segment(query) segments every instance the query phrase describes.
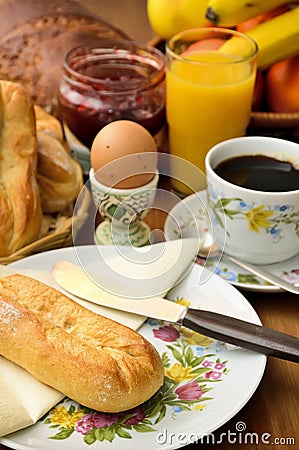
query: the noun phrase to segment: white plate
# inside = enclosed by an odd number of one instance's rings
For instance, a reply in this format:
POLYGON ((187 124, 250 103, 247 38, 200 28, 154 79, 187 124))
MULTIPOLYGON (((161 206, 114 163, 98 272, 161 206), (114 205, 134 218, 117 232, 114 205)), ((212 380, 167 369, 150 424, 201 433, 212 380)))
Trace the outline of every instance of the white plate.
MULTIPOLYGON (((166 374, 170 377, 158 395, 131 413, 132 417, 126 421, 122 415, 101 414, 81 408, 75 403, 67 399, 60 406, 60 412, 51 412, 36 424, 18 432, 0 438, 0 442, 14 449, 23 450, 58 450, 86 450, 87 446, 84 440, 90 444, 89 448, 102 449, 137 450, 176 449, 214 431, 228 421, 243 407, 253 394, 259 384, 264 372, 266 359, 264 355, 227 345, 212 340, 183 328, 173 327, 168 324, 149 319, 139 330, 157 349, 163 358, 166 374), (121 420, 127 423, 121 425, 121 420)), ((169 298, 176 300, 180 298, 190 301, 193 307, 200 307, 239 317, 260 324, 259 319, 255 311, 239 291, 216 275, 195 264, 187 277, 169 293, 169 298), (199 282, 204 274, 205 284, 199 282)), ((60 258, 77 264, 77 257, 73 247, 38 254, 11 264, 13 268, 51 270, 54 263, 60 258)), ((94 246, 85 246, 80 248, 81 254, 93 258, 94 246)))
MULTIPOLYGON (((176 239, 183 237, 198 237, 204 240, 204 245, 210 245, 213 243, 212 232, 212 224, 207 209, 207 202, 206 191, 202 191, 191 195, 182 200, 173 207, 169 212, 165 222, 164 231, 167 240, 176 239)), ((221 260, 209 261, 199 258, 197 262, 221 277, 238 288, 250 291, 271 292, 283 292, 280 288, 270 284, 258 277, 241 268, 223 257, 221 260)), ((262 266, 264 269, 294 284, 299 282, 299 253, 285 262, 262 266)))

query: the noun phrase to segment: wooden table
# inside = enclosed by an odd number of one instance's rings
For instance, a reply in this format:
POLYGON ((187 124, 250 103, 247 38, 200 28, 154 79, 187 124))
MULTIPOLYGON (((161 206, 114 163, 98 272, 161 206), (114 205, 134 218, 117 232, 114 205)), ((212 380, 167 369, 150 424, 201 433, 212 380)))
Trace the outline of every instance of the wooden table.
MULTIPOLYGON (((255 393, 245 406, 228 422, 215 432, 216 443, 222 440, 218 448, 222 450, 243 448, 258 449, 268 449, 272 447, 276 449, 293 450, 299 448, 299 365, 269 357, 263 378, 255 393), (244 444, 233 443, 232 439, 227 437, 236 431, 237 422, 243 422, 247 428, 245 432, 254 433, 257 440, 252 443, 244 444), (265 443, 261 442, 264 436, 265 443)), ((285 293, 261 293, 244 291, 243 294, 255 309, 264 325, 299 337, 298 309, 299 299, 295 294, 285 293)), ((146 14, 146 0, 81 0, 84 4, 129 32, 132 37, 145 42, 152 38, 153 34, 149 26, 146 14)), ((165 214, 154 209, 148 217, 148 221, 152 227, 162 229, 165 218, 165 214)), ((208 448, 212 445, 194 444, 184 448, 191 450, 197 448, 208 448)), ((108 448, 107 444, 95 446, 99 448, 108 448)), ((0 444, 0 450, 7 450, 7 447, 0 444)), ((86 236, 87 243, 91 237, 86 236)), ((59 449, 59 442, 56 447, 59 449)))

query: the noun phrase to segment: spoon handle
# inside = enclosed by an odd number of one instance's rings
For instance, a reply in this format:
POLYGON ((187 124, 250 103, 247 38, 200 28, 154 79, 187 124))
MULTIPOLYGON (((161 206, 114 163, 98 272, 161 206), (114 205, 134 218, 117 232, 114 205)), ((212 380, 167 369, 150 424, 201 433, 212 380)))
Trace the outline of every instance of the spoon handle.
POLYGON ((281 278, 265 270, 258 266, 253 265, 249 263, 241 261, 231 256, 225 255, 225 257, 235 264, 247 270, 247 271, 256 275, 268 282, 281 288, 284 290, 291 292, 295 294, 299 294, 299 286, 292 284, 281 278))

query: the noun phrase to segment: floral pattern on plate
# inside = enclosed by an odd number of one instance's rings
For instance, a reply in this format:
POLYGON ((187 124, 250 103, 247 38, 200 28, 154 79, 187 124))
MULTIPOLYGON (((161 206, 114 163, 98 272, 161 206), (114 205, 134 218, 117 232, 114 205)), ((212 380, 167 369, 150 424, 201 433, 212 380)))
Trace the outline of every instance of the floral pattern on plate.
MULTIPOLYGON (((95 411, 77 404, 67 399, 53 408, 43 420, 44 424, 57 432, 48 437, 57 440, 64 440, 71 437, 73 433, 81 434, 84 443, 89 445, 105 441, 111 442, 117 439, 131 439, 134 432, 145 433, 157 431, 155 425, 163 420, 168 411, 174 421, 179 415, 186 411, 202 411, 205 407, 207 402, 213 400, 212 394, 213 384, 222 380, 229 372, 228 361, 221 358, 221 351, 226 345, 190 330, 184 327, 180 327, 150 319, 146 322, 151 326, 152 338, 164 342, 165 348, 161 355, 165 370, 164 384, 154 396, 143 404, 131 410, 119 413, 104 413, 95 411)), ((176 302, 189 306, 190 302, 179 298, 176 302)))
MULTIPOLYGON (((257 276, 253 274, 246 272, 239 272, 239 269, 230 262, 226 264, 225 261, 218 263, 214 264, 213 262, 200 257, 197 257, 196 263, 207 268, 227 281, 233 284, 248 285, 266 287, 272 288, 274 286, 269 283, 261 279, 257 276)), ((299 284, 299 268, 298 269, 282 270, 279 274, 280 277, 293 284, 299 284)))

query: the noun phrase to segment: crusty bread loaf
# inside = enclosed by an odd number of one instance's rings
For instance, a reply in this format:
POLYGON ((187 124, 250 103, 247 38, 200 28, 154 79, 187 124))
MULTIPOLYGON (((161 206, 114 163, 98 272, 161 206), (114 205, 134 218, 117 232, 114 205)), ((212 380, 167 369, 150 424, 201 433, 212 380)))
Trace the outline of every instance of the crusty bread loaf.
POLYGON ((38 186, 36 181, 37 159, 36 132, 34 110, 30 99, 20 85, 6 81, 1 81, 0 86, 0 256, 7 256, 37 238, 40 231, 42 216, 38 186))
POLYGON ((35 104, 37 144, 38 161, 37 168, 37 180, 40 192, 41 203, 43 212, 48 213, 54 213, 62 211, 68 207, 77 197, 83 185, 83 175, 82 170, 79 164, 72 156, 66 143, 63 132, 62 126, 58 119, 48 114, 40 107, 35 104))
POLYGON ((98 315, 84 308, 58 291, 26 276, 17 274, 1 278, 0 283, 0 354, 25 369, 42 382, 51 386, 81 404, 96 410, 107 412, 117 412, 127 410, 142 403, 151 397, 163 383, 163 367, 162 362, 155 348, 138 333, 111 320, 98 315))
POLYGON ((40 238, 44 231, 42 213, 49 214, 55 213, 72 214, 73 205, 83 185, 83 172, 78 162, 74 160, 66 143, 63 131, 62 125, 58 119, 48 114, 40 107, 34 106, 25 89, 21 84, 0 79, 0 257, 6 257, 11 255, 28 244, 40 238))
POLYGON ((76 1, 68 0, 0 0, 1 19, 0 36, 0 78, 21 82, 26 88, 34 103, 41 106, 54 115, 58 115, 58 87, 64 56, 69 50, 79 45, 98 45, 102 38, 129 39, 125 33, 102 18, 89 11, 76 1))

